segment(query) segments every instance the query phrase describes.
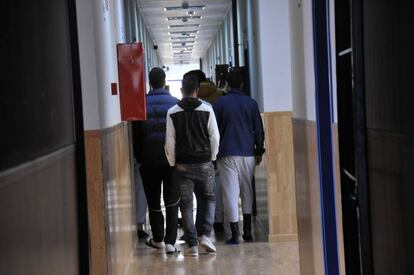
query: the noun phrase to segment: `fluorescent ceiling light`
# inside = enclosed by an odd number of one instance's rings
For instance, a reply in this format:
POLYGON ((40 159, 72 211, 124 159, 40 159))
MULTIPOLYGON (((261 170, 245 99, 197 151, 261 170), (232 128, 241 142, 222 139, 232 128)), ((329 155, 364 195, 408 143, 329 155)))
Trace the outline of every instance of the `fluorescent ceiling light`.
POLYGON ((185 36, 181 37, 170 37, 169 39, 170 41, 175 40, 182 40, 191 39, 195 39, 198 37, 194 36, 185 36))
POLYGON ((173 49, 180 49, 181 48, 190 49, 194 46, 190 45, 187 46, 183 45, 185 46, 179 45, 181 46, 172 46, 173 49))
POLYGON ((171 17, 166 17, 166 20, 169 21, 179 20, 183 20, 188 19, 186 20, 193 19, 202 19, 202 16, 173 16, 171 17))
POLYGON ((170 43, 173 44, 177 44, 182 45, 183 43, 185 44, 189 44, 187 43, 192 44, 193 44, 196 42, 193 40, 190 40, 186 41, 175 41, 170 43))
POLYGON ((172 31, 167 34, 173 35, 171 34, 175 34, 174 35, 180 34, 184 36, 191 34, 199 33, 198 32, 198 30, 193 30, 191 31, 172 31))
POLYGON ((179 28, 194 27, 198 27, 201 25, 199 24, 182 24, 178 25, 169 25, 168 28, 179 28))
POLYGON ((204 5, 192 5, 194 6, 189 5, 187 6, 175 6, 165 7, 164 9, 165 11, 169 11, 186 10, 203 10, 207 7, 204 5))

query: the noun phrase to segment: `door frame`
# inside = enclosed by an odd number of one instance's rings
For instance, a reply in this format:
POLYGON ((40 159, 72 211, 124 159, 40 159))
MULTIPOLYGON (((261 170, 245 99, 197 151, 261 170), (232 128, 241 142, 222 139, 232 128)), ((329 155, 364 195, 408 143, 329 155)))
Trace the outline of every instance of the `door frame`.
POLYGON ((82 96, 81 82, 78 38, 76 8, 76 0, 68 0, 68 18, 70 41, 71 61, 72 83, 74 116, 75 128, 76 182, 78 225, 78 250, 79 274, 89 274, 89 235, 88 218, 87 195, 86 164, 85 156, 84 133, 83 117, 82 96))
POLYGON ((332 81, 331 58, 329 8, 329 0, 312 0, 313 24, 313 33, 314 55, 316 111, 318 151, 319 172, 321 205, 322 227, 322 235, 324 259, 324 267, 326 275, 339 275, 339 259, 337 235, 336 203, 335 192, 335 184, 333 148, 333 136, 332 125, 334 121, 333 104, 333 92, 332 81))

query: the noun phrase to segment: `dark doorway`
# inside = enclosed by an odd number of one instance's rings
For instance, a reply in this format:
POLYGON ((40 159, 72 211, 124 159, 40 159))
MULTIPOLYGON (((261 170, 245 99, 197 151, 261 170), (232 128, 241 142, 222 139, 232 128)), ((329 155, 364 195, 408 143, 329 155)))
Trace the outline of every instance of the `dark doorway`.
MULTIPOLYGON (((339 140, 341 193, 342 203, 345 260, 347 274, 361 274, 361 238, 365 238, 363 250, 369 253, 364 256, 366 264, 370 259, 370 241, 369 230, 365 231, 368 235, 360 234, 361 228, 359 218, 360 211, 367 213, 368 199, 366 193, 360 193, 359 188, 367 188, 366 165, 366 155, 365 114, 363 82, 356 72, 362 72, 363 64, 356 62, 355 58, 361 47, 361 38, 357 37, 360 33, 361 20, 359 4, 355 1, 353 10, 351 1, 335 1, 335 10, 336 41, 337 79, 338 133, 339 140), (360 205, 361 200, 366 203, 360 205)), ((364 274, 370 270, 368 264, 364 274)), ((369 222, 365 225, 369 229, 369 222)))
MULTIPOLYGON (((414 55, 412 50, 414 46, 411 29, 414 24, 412 13, 414 6, 413 2, 406 0, 388 1, 357 0, 344 3, 336 0, 337 45, 348 46, 344 42, 348 36, 351 42, 351 67, 346 57, 338 57, 338 93, 340 139, 341 169, 344 222, 344 236, 347 274, 414 274, 414 265, 412 258, 414 251, 414 217, 412 213, 412 206, 414 175, 411 168, 414 162, 414 107, 412 109, 414 85, 412 80, 414 55), (355 188, 347 178, 346 171, 356 180, 355 188), (348 89, 353 82, 352 90, 348 89), (350 26, 349 33, 346 25, 350 26), (354 133, 350 135, 351 128, 354 133)), ((344 47, 338 48, 338 54, 344 47)))

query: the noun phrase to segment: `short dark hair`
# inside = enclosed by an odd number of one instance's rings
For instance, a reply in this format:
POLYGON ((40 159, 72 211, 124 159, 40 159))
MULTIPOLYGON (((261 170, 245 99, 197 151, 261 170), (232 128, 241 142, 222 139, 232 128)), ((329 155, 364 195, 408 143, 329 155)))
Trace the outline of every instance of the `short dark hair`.
POLYGON ((149 74, 149 80, 151 87, 156 88, 154 89, 161 88, 165 85, 165 80, 166 76, 164 70, 158 67, 153 67, 155 68, 152 68, 149 74))
POLYGON ((204 72, 200 70, 193 70, 188 72, 184 75, 192 75, 196 77, 199 83, 204 82, 208 81, 207 80, 206 76, 204 72))
POLYGON ((227 75, 226 80, 232 89, 233 88, 240 88, 243 82, 243 77, 242 73, 240 69, 232 69, 227 75))
POLYGON ((184 96, 188 96, 191 95, 197 90, 198 86, 198 81, 196 77, 192 75, 185 75, 182 81, 182 92, 184 96))

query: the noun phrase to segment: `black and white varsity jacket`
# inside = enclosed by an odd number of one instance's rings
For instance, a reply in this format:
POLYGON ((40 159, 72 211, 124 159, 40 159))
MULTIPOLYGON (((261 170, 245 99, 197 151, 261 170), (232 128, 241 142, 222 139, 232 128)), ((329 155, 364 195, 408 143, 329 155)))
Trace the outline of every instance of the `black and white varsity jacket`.
POLYGON ((167 113, 166 130, 166 140, 165 149, 167 158, 170 165, 173 166, 177 163, 202 163, 216 160, 219 146, 219 132, 214 112, 210 105, 196 98, 185 97, 175 105, 169 109, 167 113))

